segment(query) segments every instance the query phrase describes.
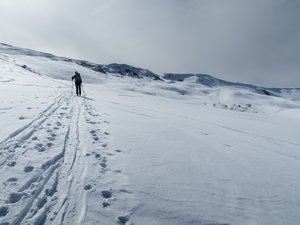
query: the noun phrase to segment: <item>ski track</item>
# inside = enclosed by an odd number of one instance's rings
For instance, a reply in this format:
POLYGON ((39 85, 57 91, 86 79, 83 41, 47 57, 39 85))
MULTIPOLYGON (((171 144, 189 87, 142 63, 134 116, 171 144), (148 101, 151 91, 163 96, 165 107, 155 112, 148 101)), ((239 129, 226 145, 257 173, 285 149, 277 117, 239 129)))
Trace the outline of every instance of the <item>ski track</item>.
MULTIPOLYGON (((0 143, 0 171, 6 179, 1 183, 0 200, 0 225, 12 225, 31 224, 35 225, 52 224, 86 224, 87 208, 98 207, 102 215, 109 206, 110 210, 105 217, 112 224, 129 224, 129 213, 124 213, 124 208, 120 209, 112 205, 117 201, 118 193, 114 191, 118 187, 114 188, 113 175, 112 171, 118 171, 118 177, 123 175, 115 168, 109 168, 109 160, 107 156, 114 156, 108 152, 108 145, 107 141, 109 134, 102 126, 101 116, 96 112, 88 98, 78 98, 66 92, 57 96, 51 105, 39 114, 34 120, 12 133, 0 143), (88 202, 87 194, 99 195, 98 204, 88 202), (111 178, 106 181, 105 176, 111 178)), ((98 224, 100 221, 89 221, 88 224, 98 224)), ((126 191, 119 191, 120 196, 126 191)))

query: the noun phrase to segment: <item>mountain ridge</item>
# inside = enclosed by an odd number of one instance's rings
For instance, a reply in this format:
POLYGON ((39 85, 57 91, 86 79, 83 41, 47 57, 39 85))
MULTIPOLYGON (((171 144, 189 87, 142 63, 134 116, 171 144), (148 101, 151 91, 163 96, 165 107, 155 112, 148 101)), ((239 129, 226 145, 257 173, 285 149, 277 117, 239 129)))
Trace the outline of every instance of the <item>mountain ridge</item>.
POLYGON ((120 76, 124 76, 141 79, 142 78, 149 78, 153 80, 163 81, 184 82, 188 81, 200 84, 210 88, 218 86, 240 87, 250 89, 260 94, 268 95, 273 96, 277 96, 284 91, 288 91, 289 92, 295 90, 300 92, 300 88, 294 87, 266 87, 258 86, 251 84, 229 81, 217 78, 211 75, 198 73, 164 73, 163 75, 157 74, 147 69, 137 67, 123 63, 112 63, 105 65, 92 62, 85 60, 75 59, 66 57, 58 56, 52 54, 15 46, 3 43, 0 43, 0 52, 7 54, 13 54, 30 56, 43 57, 56 61, 60 61, 71 62, 83 67, 94 71, 99 73, 106 74, 114 74, 120 76))

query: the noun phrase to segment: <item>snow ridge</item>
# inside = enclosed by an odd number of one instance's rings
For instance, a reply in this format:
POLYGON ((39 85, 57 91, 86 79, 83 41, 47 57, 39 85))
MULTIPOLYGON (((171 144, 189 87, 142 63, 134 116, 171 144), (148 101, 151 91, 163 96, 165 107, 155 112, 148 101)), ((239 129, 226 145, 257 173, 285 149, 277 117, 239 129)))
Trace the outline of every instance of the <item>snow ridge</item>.
POLYGON ((258 87, 254 85, 235 82, 231 82, 216 78, 206 74, 181 74, 169 73, 165 73, 163 77, 164 79, 173 81, 186 82, 192 82, 200 84, 204 86, 212 88, 217 87, 232 87, 242 89, 247 89, 259 94, 277 97, 282 96, 283 92, 285 94, 295 92, 299 92, 300 94, 300 88, 272 88, 258 87))
MULTIPOLYGON (((107 74, 107 73, 116 75, 120 76, 124 76, 136 78, 147 78, 155 80, 161 80, 160 76, 148 70, 132 66, 125 64, 119 64, 115 63, 107 65, 103 65, 94 63, 84 60, 79 60, 56 56, 52 54, 46 53, 41 52, 28 49, 20 48, 5 44, 0 43, 0 52, 7 54, 16 55, 22 55, 32 57, 43 57, 55 61, 60 61, 64 62, 75 63, 83 67, 103 74, 107 74)), ((26 69, 32 69, 26 65, 20 65, 26 69)))

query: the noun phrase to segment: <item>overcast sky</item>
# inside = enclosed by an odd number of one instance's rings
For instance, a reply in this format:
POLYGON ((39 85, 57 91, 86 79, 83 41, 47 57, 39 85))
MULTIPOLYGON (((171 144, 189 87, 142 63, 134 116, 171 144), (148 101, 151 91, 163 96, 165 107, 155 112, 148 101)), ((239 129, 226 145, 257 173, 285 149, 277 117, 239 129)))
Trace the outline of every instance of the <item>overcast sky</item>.
POLYGON ((165 72, 194 73, 206 73, 225 80, 251 83, 266 86, 295 86, 300 87, 300 0, 0 0, 0 42, 52 53, 62 56, 89 60, 101 64, 117 62, 145 68, 161 74, 165 72))

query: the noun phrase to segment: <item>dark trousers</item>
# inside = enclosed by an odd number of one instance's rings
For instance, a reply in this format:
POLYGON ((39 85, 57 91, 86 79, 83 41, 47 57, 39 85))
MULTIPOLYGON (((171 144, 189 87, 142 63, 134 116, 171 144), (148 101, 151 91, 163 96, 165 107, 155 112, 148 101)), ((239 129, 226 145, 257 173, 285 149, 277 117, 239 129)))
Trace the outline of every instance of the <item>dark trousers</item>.
POLYGON ((77 96, 81 96, 81 82, 75 82, 76 90, 76 92, 77 96))

